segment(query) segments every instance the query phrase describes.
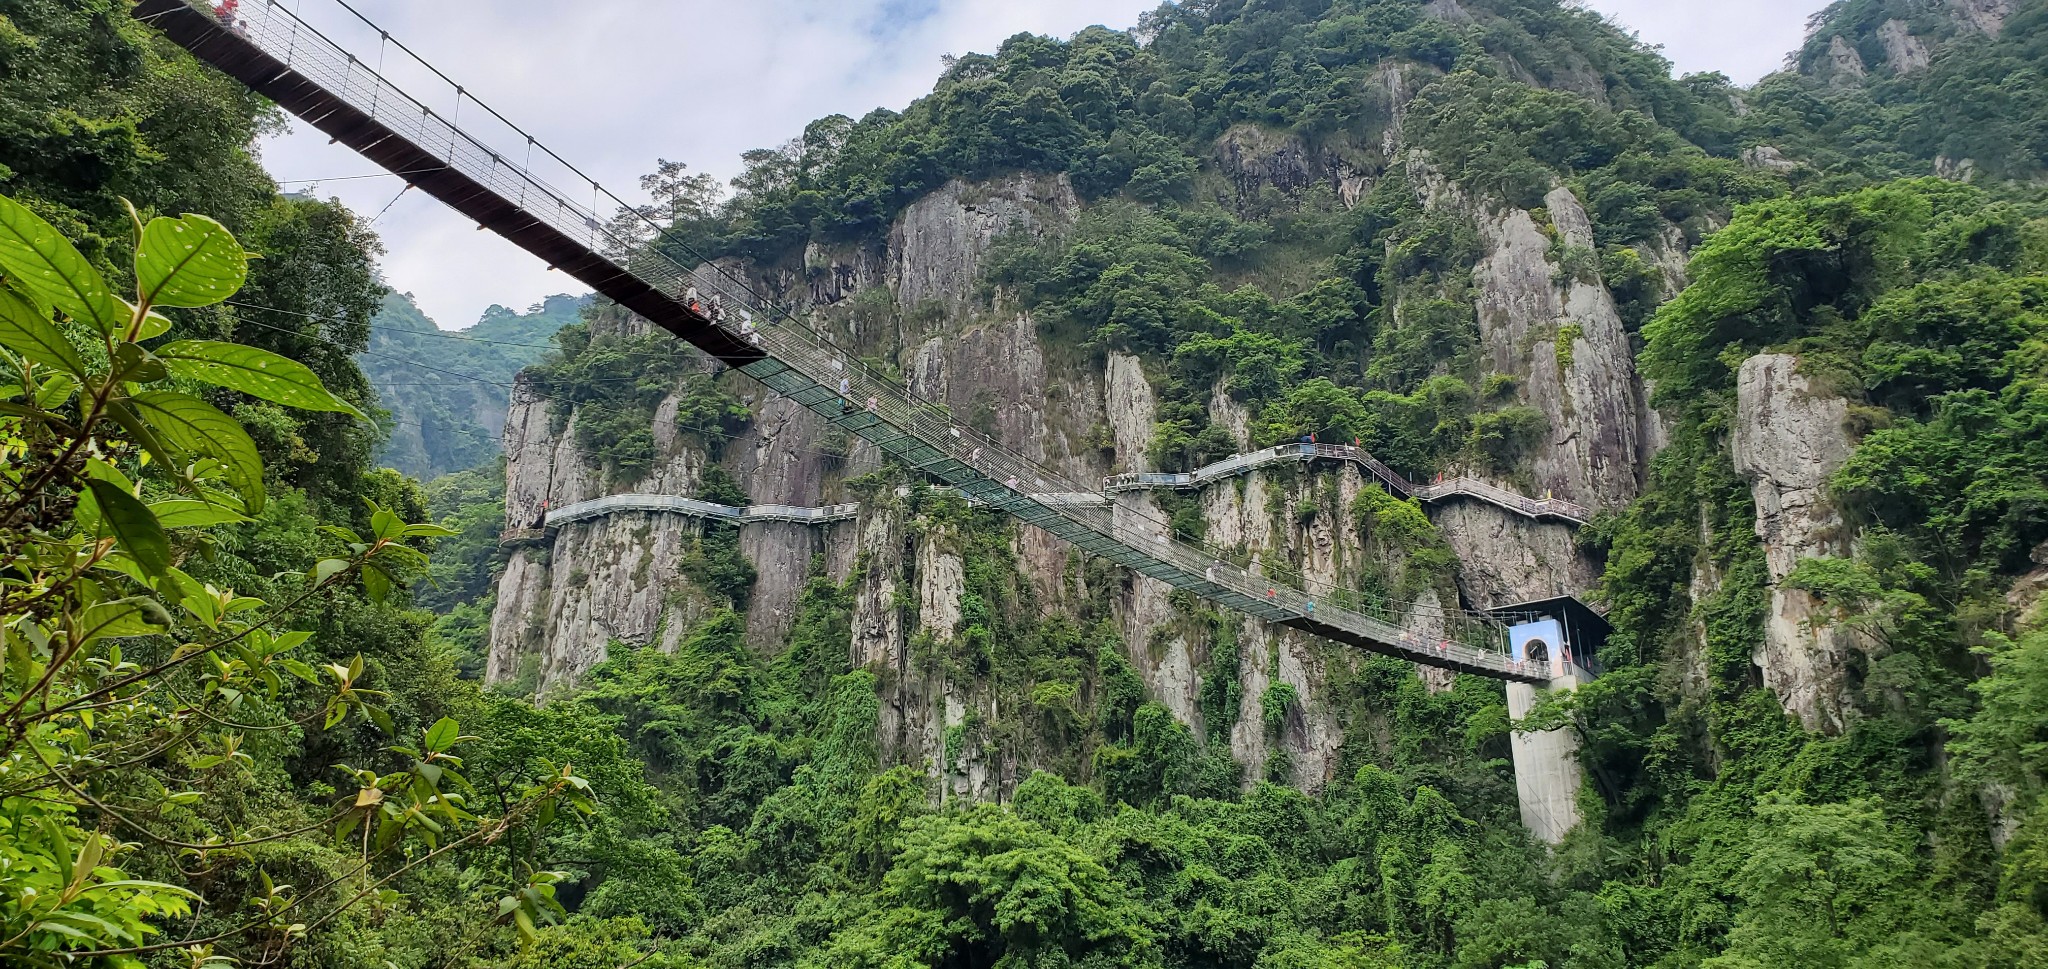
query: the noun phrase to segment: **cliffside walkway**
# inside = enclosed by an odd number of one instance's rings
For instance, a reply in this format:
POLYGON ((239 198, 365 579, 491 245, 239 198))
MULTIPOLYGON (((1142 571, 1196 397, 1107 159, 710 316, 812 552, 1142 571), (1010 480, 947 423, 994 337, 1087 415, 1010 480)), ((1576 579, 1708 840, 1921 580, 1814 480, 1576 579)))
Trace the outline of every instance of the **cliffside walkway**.
POLYGON ((1176 541, 1165 522, 1122 504, 1084 505, 1039 498, 1088 492, 1011 450, 983 443, 940 408, 865 365, 688 248, 688 241, 668 234, 653 222, 355 12, 344 0, 307 0, 301 7, 359 49, 354 54, 275 1, 249 5, 225 21, 185 0, 141 0, 133 14, 205 61, 416 187, 627 308, 917 469, 1074 545, 1229 609, 1356 647, 1433 666, 1514 682, 1549 683, 1553 670, 1515 663, 1508 654, 1504 625, 1491 616, 1382 600, 1284 573, 1275 562, 1236 562, 1230 553, 1176 541), (416 96, 385 79, 404 75, 424 94, 416 96))
MULTIPOLYGON (((1340 445, 1298 444, 1279 446, 1228 458, 1187 474, 1141 473, 1106 477, 1102 493, 1035 493, 1027 496, 1040 504, 1065 507, 1106 507, 1113 504, 1117 494, 1135 491, 1196 489, 1273 464, 1333 460, 1363 465, 1392 490, 1427 502, 1468 496, 1535 519, 1552 518, 1582 526, 1591 516, 1585 507, 1557 499, 1535 500, 1477 479, 1458 477, 1420 486, 1410 482, 1361 449, 1340 445)), ((660 512, 741 523, 776 522, 823 524, 852 520, 860 511, 857 502, 817 507, 778 505, 732 506, 671 495, 624 493, 568 504, 547 513, 543 529, 524 527, 507 530, 507 543, 537 540, 553 527, 623 512, 660 512)))
POLYGON ((1347 445, 1289 444, 1237 455, 1188 473, 1134 473, 1111 476, 1104 481, 1104 493, 1164 489, 1190 490, 1270 465, 1287 462, 1336 461, 1357 464, 1399 494, 1430 502, 1456 497, 1474 498, 1533 519, 1555 519, 1583 526, 1591 519, 1591 511, 1583 506, 1556 498, 1534 499, 1475 478, 1456 477, 1425 484, 1413 483, 1361 448, 1347 445))
POLYGON ((757 505, 738 507, 683 497, 651 494, 618 494, 567 505, 546 514, 546 526, 551 527, 622 512, 665 512, 738 523, 781 522, 820 524, 850 520, 857 516, 860 505, 853 503, 816 507, 777 505, 757 505))

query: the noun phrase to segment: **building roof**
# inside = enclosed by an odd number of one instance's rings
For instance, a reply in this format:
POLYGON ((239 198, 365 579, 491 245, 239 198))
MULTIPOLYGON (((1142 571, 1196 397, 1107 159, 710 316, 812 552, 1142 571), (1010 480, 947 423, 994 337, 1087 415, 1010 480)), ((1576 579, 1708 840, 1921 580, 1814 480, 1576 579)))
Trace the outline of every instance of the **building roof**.
POLYGON ((1514 622, 1523 617, 1534 616, 1559 619, 1576 630, 1596 635, 1603 639, 1612 631, 1612 626, 1604 617, 1576 597, 1560 596, 1529 601, 1486 610, 1488 614, 1507 622, 1514 622))

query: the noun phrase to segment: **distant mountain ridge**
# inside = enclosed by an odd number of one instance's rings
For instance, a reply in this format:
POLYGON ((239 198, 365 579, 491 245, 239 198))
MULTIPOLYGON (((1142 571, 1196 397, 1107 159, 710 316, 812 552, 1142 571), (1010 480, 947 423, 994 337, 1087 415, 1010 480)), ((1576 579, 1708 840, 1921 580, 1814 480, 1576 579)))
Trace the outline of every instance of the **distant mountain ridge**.
POLYGON ((378 457, 380 463, 424 480, 480 465, 499 453, 513 374, 547 354, 554 332, 579 318, 590 296, 554 295, 522 312, 493 304, 473 327, 456 331, 440 330, 407 294, 389 293, 374 321, 368 350, 358 361, 392 420, 391 432, 378 457))

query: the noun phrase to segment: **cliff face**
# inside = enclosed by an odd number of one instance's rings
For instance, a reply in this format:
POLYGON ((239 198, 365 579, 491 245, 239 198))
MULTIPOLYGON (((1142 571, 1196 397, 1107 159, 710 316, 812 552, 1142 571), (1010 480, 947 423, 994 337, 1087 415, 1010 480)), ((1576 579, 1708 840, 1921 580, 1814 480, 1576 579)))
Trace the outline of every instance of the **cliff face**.
MULTIPOLYGON (((1033 318, 978 294, 983 256, 1002 233, 1056 231, 1073 222, 1080 208, 1064 178, 1017 178, 978 184, 954 183, 911 205, 891 231, 885 253, 808 251, 804 276, 755 271, 758 283, 802 301, 850 343, 898 365, 916 392, 948 406, 971 426, 1079 480, 1149 467, 1157 404, 1143 361, 1121 352, 1095 359, 1065 346, 1048 346, 1033 318), (895 309, 883 320, 862 311, 870 283, 886 287, 895 309)), ((926 764, 958 796, 1000 797, 1032 766, 975 739, 1005 718, 998 693, 978 678, 929 662, 926 654, 959 636, 966 577, 961 534, 932 524, 911 501, 885 487, 866 499, 859 520, 826 527, 753 523, 741 529, 741 548, 759 571, 748 614, 750 636, 765 650, 778 645, 816 553, 834 580, 852 579, 851 660, 882 672, 881 742, 892 761, 926 764)), ((1103 601, 1146 692, 1191 727, 1226 741, 1253 777, 1276 750, 1287 753, 1288 778, 1313 789, 1331 777, 1344 733, 1321 697, 1333 649, 1299 634, 1244 620, 1234 634, 1241 702, 1231 723, 1204 724, 1200 698, 1216 641, 1208 626, 1188 622, 1166 586, 1148 578, 1077 569, 1073 550, 1035 530, 1019 528, 1010 543, 1019 585, 1046 612, 1086 609, 1085 600, 1103 601), (1281 682, 1300 698, 1277 731, 1262 719, 1258 698, 1281 682)), ((713 599, 680 572, 702 524, 683 516, 631 513, 563 525, 544 543, 510 551, 492 623, 488 678, 547 691, 564 686, 604 657, 611 642, 670 646, 713 607, 713 599)), ((1366 484, 1354 471, 1323 479, 1289 472, 1256 474, 1199 496, 1213 542, 1307 571, 1312 580, 1337 585, 1357 566, 1362 542, 1345 509, 1366 484), (1305 520, 1289 512, 1311 504, 1319 511, 1305 520)), ((508 520, 515 526, 541 519, 541 511, 617 491, 692 495, 710 459, 674 431, 674 396, 658 409, 654 429, 659 459, 646 477, 625 486, 605 480, 573 445, 577 419, 522 383, 508 418, 508 520)), ((718 458, 758 503, 820 504, 851 499, 842 482, 881 467, 862 445, 835 462, 823 423, 786 401, 756 392, 750 401, 754 421, 718 458)), ((1126 495, 1127 513, 1147 522, 1164 518, 1149 495, 1126 495)), ((1248 442, 1244 412, 1218 389, 1219 407, 1248 442)), ((593 337, 638 331, 633 320, 593 326, 593 337)))
MULTIPOLYGON (((727 375, 753 419, 715 458, 758 502, 812 505, 861 499, 859 520, 831 525, 753 524, 740 531, 741 550, 759 571, 746 621, 757 648, 778 649, 813 569, 848 585, 853 606, 848 658, 881 673, 881 747, 889 761, 925 765, 953 796, 1000 799, 1031 770, 1062 755, 1041 737, 1058 710, 998 686, 985 671, 942 660, 976 634, 962 606, 992 560, 1006 570, 1007 609, 1108 620, 1143 691, 1196 734, 1224 745, 1250 778, 1274 776, 1312 790, 1335 776, 1347 734, 1330 683, 1349 679, 1360 657, 1301 634, 1230 615, 1209 623, 1156 580, 1095 567, 1043 532, 1015 526, 995 553, 957 517, 908 492, 866 445, 851 445, 806 411, 727 375), (855 496, 847 483, 880 470, 855 496)), ((1152 468, 1160 364, 1124 352, 1083 350, 983 283, 989 251, 1008 232, 1040 237, 1073 227, 1083 208, 1064 176, 1012 176, 981 183, 953 182, 906 207, 878 249, 807 247, 799 267, 731 266, 802 310, 851 348, 896 369, 916 392, 949 408, 962 423, 1077 480, 1152 468)), ((1469 282, 1483 371, 1511 379, 1516 401, 1541 415, 1543 427, 1509 484, 1611 511, 1632 502, 1663 432, 1635 366, 1633 339, 1601 278, 1564 268, 1596 242, 1583 203, 1560 185, 1532 212, 1470 197, 1433 174, 1426 153, 1402 156, 1420 202, 1468 221, 1479 243, 1469 282)), ((548 542, 511 551, 491 628, 489 678, 557 689, 602 659, 611 643, 673 645, 716 601, 681 573, 702 525, 676 515, 624 514, 563 526, 548 542)), ((1353 469, 1311 473, 1287 468, 1253 473, 1189 496, 1208 542, 1248 561, 1304 573, 1313 584, 1350 588, 1361 574, 1399 574, 1402 558, 1360 530, 1351 509, 1369 483, 1353 469)), ((1459 559, 1454 582, 1414 592, 1413 628, 1434 636, 1434 611, 1592 594, 1602 566, 1566 524, 1534 521, 1484 503, 1452 499, 1429 508, 1437 531, 1459 559)), ((1829 534, 1812 497, 1845 452, 1837 420, 1784 368, 1759 363, 1755 393, 1746 367, 1744 417, 1757 428, 1737 441, 1738 463, 1756 482, 1777 580, 1829 534)), ((522 387, 507 418, 508 513, 514 525, 539 519, 541 510, 620 490, 689 496, 714 460, 675 430, 676 395, 663 402, 652 427, 659 459, 638 482, 604 482, 570 443, 579 419, 522 387)), ((1218 164, 1231 193, 1330 191, 1338 205, 1360 200, 1386 159, 1352 162, 1294 141, 1236 128, 1218 142, 1218 164)), ((1756 661, 1790 708, 1817 729, 1840 723, 1834 676, 1843 642, 1811 632, 1814 604, 1778 591, 1771 634, 1756 661)), ((1220 383, 1205 392, 1209 423, 1249 449, 1253 416, 1220 383)), ((1683 283, 1683 237, 1673 230, 1639 251, 1668 285, 1683 283)), ((1119 513, 1154 529, 1180 506, 1140 492, 1119 497, 1119 513)), ((1405 107, 1403 72, 1389 74, 1389 116, 1405 107)), ((1449 688, 1448 676, 1425 674, 1432 689, 1449 688)), ((1388 126, 1385 147, 1399 145, 1398 125, 1388 126)))
MULTIPOLYGON (((1407 167, 1421 201, 1430 208, 1457 212, 1476 227, 1481 249, 1471 282, 1485 370, 1513 379, 1518 401, 1539 410, 1544 430, 1526 463, 1537 493, 1562 497, 1596 509, 1618 509, 1639 494, 1643 470, 1663 435, 1635 366, 1635 351, 1610 291, 1597 276, 1566 271, 1557 258, 1560 253, 1590 252, 1595 244, 1591 223, 1579 199, 1567 187, 1555 187, 1544 197, 1543 225, 1535 212, 1471 198, 1439 176, 1426 153, 1409 153, 1407 167)), ((1570 526, 1531 520, 1484 503, 1454 502, 1433 510, 1439 527, 1461 560, 1461 590, 1474 607, 1492 608, 1561 595, 1584 596, 1598 578, 1600 564, 1581 552, 1570 526)), ((1682 239, 1667 238, 1647 254, 1651 265, 1676 265, 1664 273, 1673 283, 1682 278, 1682 239)))
POLYGON ((1847 435, 1848 404, 1841 398, 1822 394, 1797 369, 1798 359, 1790 354, 1761 354, 1746 360, 1739 370, 1737 406, 1732 443, 1736 470, 1751 482, 1756 504, 1756 531, 1763 542, 1772 582, 1770 613, 1754 661, 1783 704, 1809 728, 1837 732, 1843 725, 1847 705, 1842 686, 1847 660, 1859 644, 1856 634, 1833 626, 1830 615, 1805 591, 1784 587, 1784 581, 1802 558, 1849 553, 1849 539, 1842 519, 1828 499, 1825 484, 1853 451, 1847 435))

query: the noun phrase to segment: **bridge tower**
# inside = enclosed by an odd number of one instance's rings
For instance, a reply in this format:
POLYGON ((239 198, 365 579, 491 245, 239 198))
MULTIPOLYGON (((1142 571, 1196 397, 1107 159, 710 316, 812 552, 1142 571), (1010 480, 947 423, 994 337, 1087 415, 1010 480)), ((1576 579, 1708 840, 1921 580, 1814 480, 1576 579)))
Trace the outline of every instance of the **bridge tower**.
MULTIPOLYGON (((1505 684, 1509 713, 1518 722, 1528 714, 1543 693, 1573 690, 1592 679, 1593 658, 1610 630, 1606 620, 1575 598, 1561 597, 1513 605, 1492 612, 1508 619, 1511 654, 1516 661, 1548 673, 1547 685, 1511 681, 1505 684)), ((1579 738, 1570 727, 1541 731, 1515 731, 1510 739, 1521 819, 1529 832, 1547 844, 1558 845, 1582 821, 1577 801, 1584 779, 1577 757, 1579 738)))

